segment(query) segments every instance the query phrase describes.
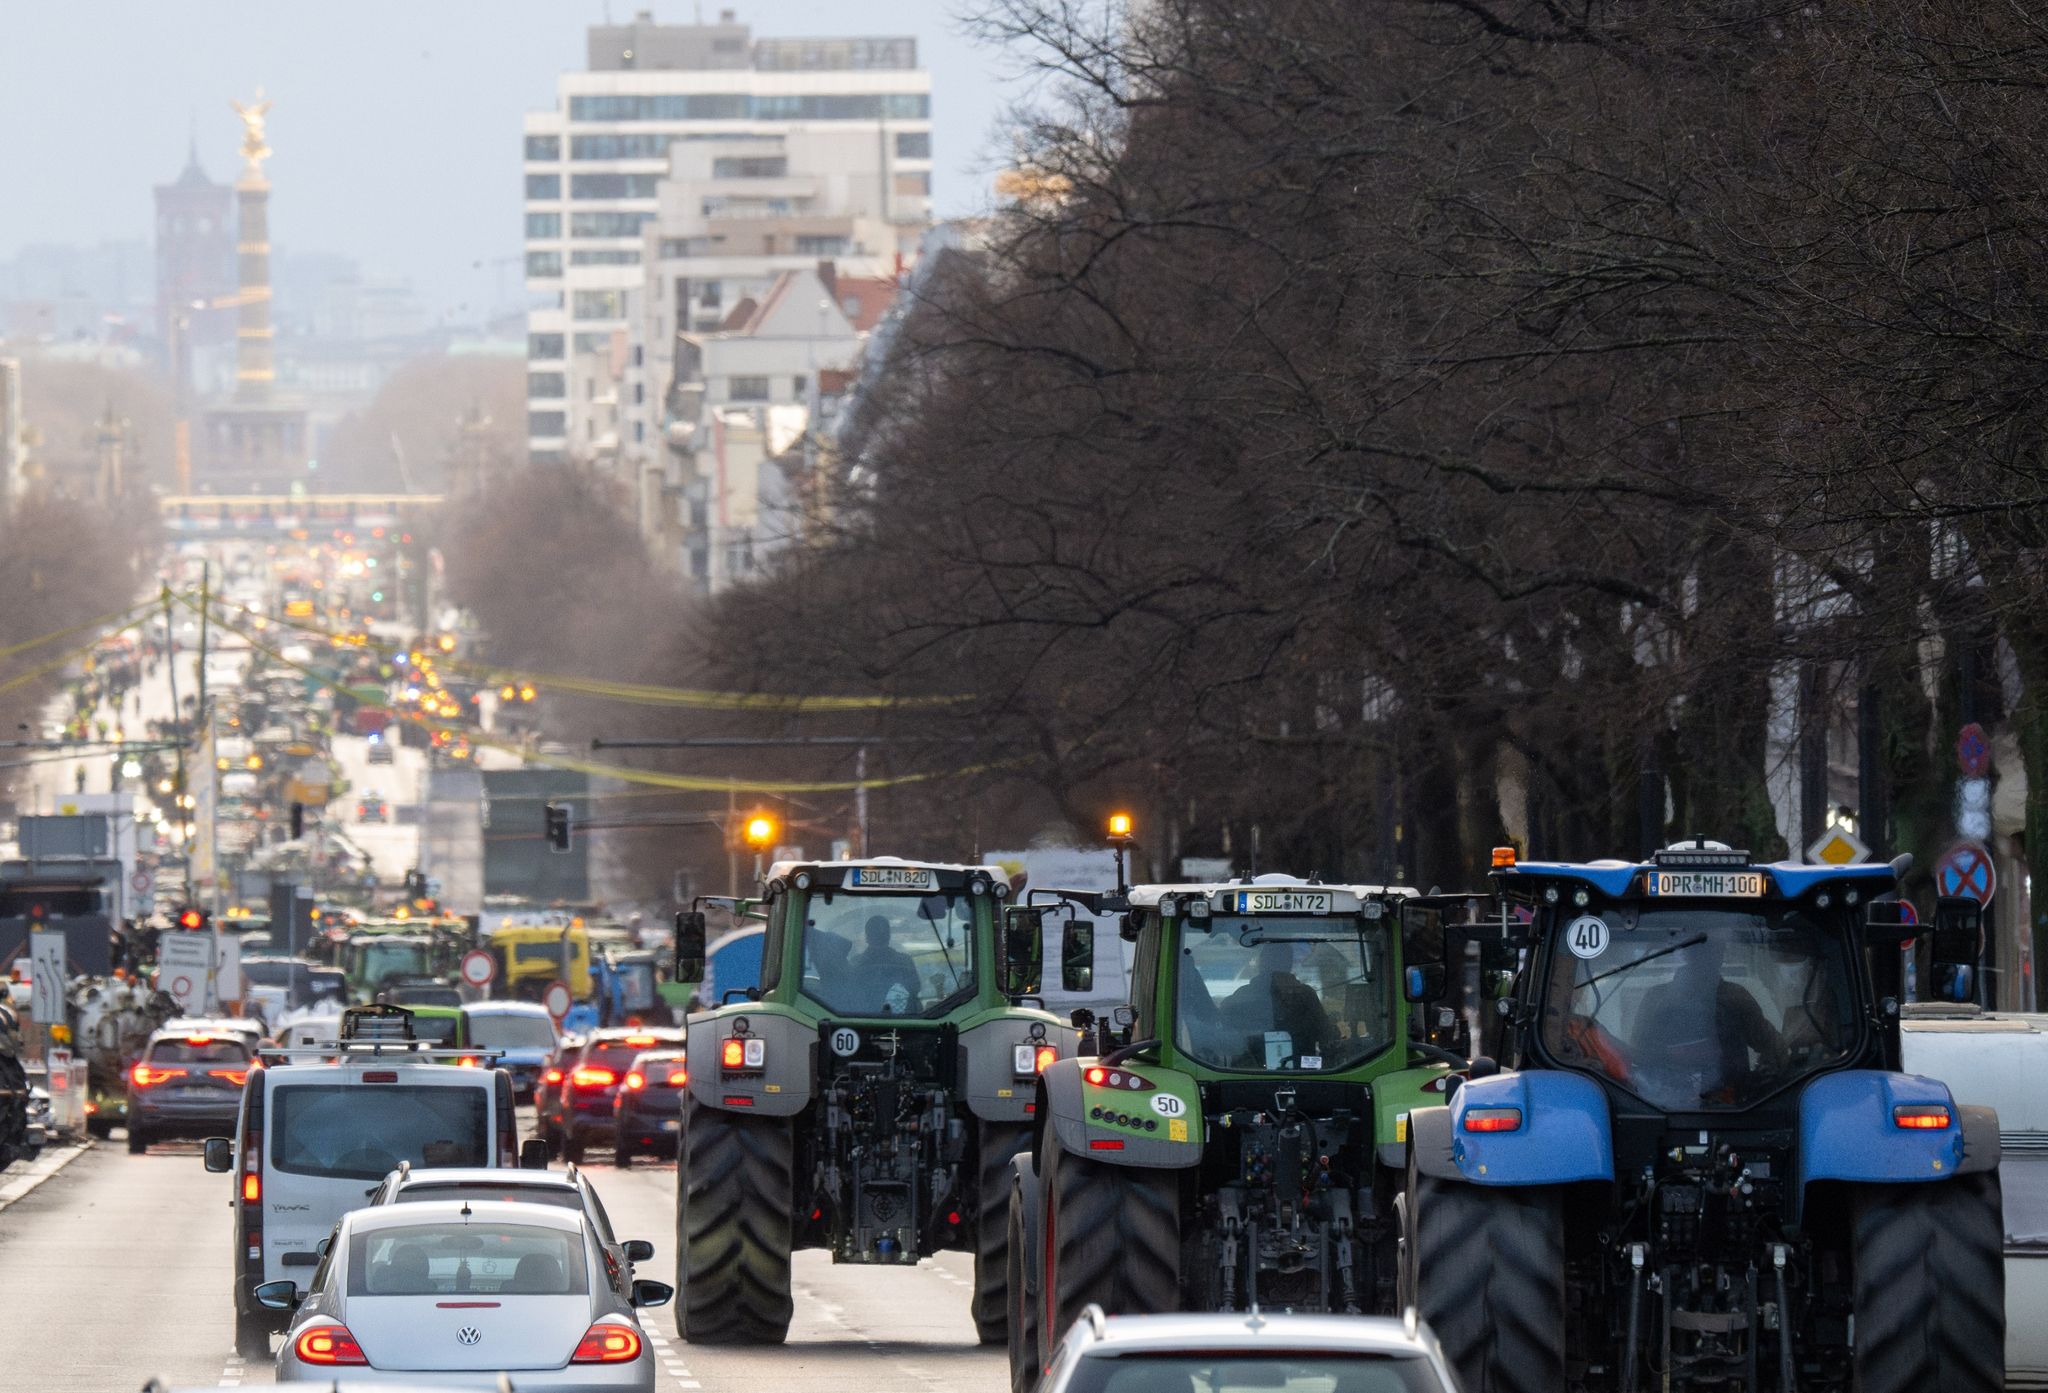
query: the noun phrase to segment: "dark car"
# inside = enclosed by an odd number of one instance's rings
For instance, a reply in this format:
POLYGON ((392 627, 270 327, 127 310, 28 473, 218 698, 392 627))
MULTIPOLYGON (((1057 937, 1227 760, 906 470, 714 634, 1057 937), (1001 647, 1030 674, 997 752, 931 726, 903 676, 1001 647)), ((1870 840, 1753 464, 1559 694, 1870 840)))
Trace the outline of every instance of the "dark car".
POLYGON ((637 1155, 675 1156, 677 1152, 682 1096, 688 1078, 684 1050, 666 1049, 643 1052, 632 1061, 614 1097, 614 1140, 616 1165, 627 1168, 637 1155))
POLYGON ((459 1008, 464 1004, 460 989, 451 984, 429 980, 403 979, 381 990, 379 996, 393 1004, 411 1007, 425 1006, 459 1008))
POLYGON ((252 1045, 243 1034, 159 1030, 150 1037, 128 1074, 126 1121, 129 1153, 141 1154, 154 1142, 170 1139, 199 1139, 234 1132, 244 1087, 252 1068, 252 1045))
POLYGON ((549 1093, 553 1134, 558 1137, 562 1156, 570 1162, 581 1162, 588 1146, 610 1140, 613 1130, 613 1099, 634 1059, 643 1051, 663 1046, 682 1048, 686 1033, 675 1028, 621 1028, 593 1031, 574 1061, 549 1093))
POLYGON ((580 1034, 570 1033, 560 1037, 555 1048, 546 1058, 533 1088, 532 1099, 535 1110, 537 1134, 549 1144, 551 1154, 559 1154, 561 1138, 555 1127, 555 1101, 569 1070, 575 1067, 586 1038, 580 1034))

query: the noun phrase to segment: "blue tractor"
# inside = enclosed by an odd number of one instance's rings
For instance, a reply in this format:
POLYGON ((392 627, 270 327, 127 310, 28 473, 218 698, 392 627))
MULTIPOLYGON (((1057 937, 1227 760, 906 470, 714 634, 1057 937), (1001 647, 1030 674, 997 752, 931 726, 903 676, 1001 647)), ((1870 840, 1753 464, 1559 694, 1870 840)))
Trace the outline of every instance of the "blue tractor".
MULTIPOLYGON (((1752 864, 1748 853, 1700 840, 1660 850, 1648 862, 1517 863, 1511 850, 1496 852, 1492 895, 1418 903, 1409 913, 1406 988, 1416 1002, 1445 996, 1444 942, 1492 938, 1481 958, 1482 1035, 1507 1067, 1482 1054, 1444 1106, 1410 1113, 1399 1282, 1457 1365, 1467 1393, 1635 1393, 1639 1390, 1754 1390, 1758 1393, 1976 1393, 2003 1388, 2004 1304, 1998 1120, 1989 1109, 1959 1106, 1943 1083, 1899 1072, 1903 950, 1926 931, 1895 893, 1908 858, 1886 865, 1752 864)), ((1982 942, 1981 907, 1968 899, 1940 901, 1932 928, 1932 982, 1944 998, 1969 999, 1982 942)))

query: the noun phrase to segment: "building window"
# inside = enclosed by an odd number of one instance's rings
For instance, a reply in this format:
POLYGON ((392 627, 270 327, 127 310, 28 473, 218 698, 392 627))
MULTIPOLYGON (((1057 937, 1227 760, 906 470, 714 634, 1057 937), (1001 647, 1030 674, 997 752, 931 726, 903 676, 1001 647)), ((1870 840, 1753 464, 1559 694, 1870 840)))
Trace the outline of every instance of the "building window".
POLYGON ((788 169, 788 158, 781 156, 748 156, 744 157, 718 157, 713 160, 712 177, 718 179, 745 179, 786 177, 788 169))
POLYGON ((526 237, 530 240, 541 240, 559 238, 561 234, 561 215, 556 212, 528 212, 525 216, 526 237))
POLYGON ((894 192, 899 195, 916 196, 930 196, 931 176, 929 171, 897 172, 893 178, 894 192))
POLYGON ((631 364, 636 368, 644 365, 644 350, 641 344, 633 344, 631 351, 631 364))
POLYGON ((529 372, 527 394, 529 399, 557 399, 566 397, 566 375, 561 372, 529 372))
POLYGON ((656 184, 662 176, 651 173, 629 173, 605 172, 572 174, 570 184, 572 199, 639 199, 656 197, 656 184))
POLYGON ((633 398, 635 404, 643 404, 645 400, 645 390, 644 383, 635 382, 633 398))
POLYGON ((558 277, 562 275, 562 258, 558 251, 531 251, 526 254, 526 275, 530 278, 541 278, 558 277))
POLYGON ((532 438, 558 438, 566 435, 566 414, 559 411, 536 411, 529 413, 528 435, 532 438))
POLYGON ((570 97, 570 120, 580 122, 676 121, 693 120, 822 120, 929 119, 929 97, 925 94, 805 94, 749 96, 742 94, 589 94, 570 97))
POLYGON ((571 236, 577 238, 638 237, 643 225, 657 217, 653 212, 572 211, 570 226, 571 236))
POLYGON ((807 394, 808 380, 807 375, 797 375, 792 378, 792 385, 793 397, 798 400, 803 400, 807 394))
POLYGON ((616 319, 624 316, 624 292, 619 290, 576 290, 573 295, 572 306, 572 316, 577 319, 616 319))
POLYGON ((570 265, 638 265, 641 261, 641 252, 633 249, 585 249, 571 251, 570 265))
POLYGON ((573 338, 573 350, 578 355, 609 353, 613 336, 609 332, 589 333, 576 333, 573 338))
POLYGON ((552 162, 559 161, 561 157, 560 138, 554 135, 526 135, 524 142, 524 160, 535 162, 552 162))
POLYGON ((561 187, 559 174, 527 174, 525 178, 525 196, 527 200, 552 200, 560 198, 561 187))
POLYGON ((564 356, 565 337, 559 333, 529 333, 528 359, 540 361, 561 360, 564 356))
POLYGON ((716 309, 722 307, 722 281, 707 281, 702 283, 699 306, 706 309, 716 309))
POLYGON ((770 385, 769 378, 765 376, 734 376, 729 381, 729 399, 733 401, 767 401, 770 397, 770 385))
POLYGON ((644 422, 637 420, 633 424, 633 435, 635 443, 644 443, 645 437, 645 431, 644 422))
POLYGON ((709 251, 709 238, 663 238, 660 243, 659 254, 662 259, 677 259, 707 255, 709 251))
POLYGON ((798 254, 828 257, 844 255, 849 251, 849 238, 842 236, 800 235, 795 238, 796 250, 798 254))
POLYGON ((898 159, 929 159, 931 155, 931 140, 929 132, 900 132, 895 135, 895 153, 898 159))
POLYGON ((574 161, 661 158, 665 157, 673 136, 667 133, 642 133, 573 135, 570 139, 570 157, 574 161))

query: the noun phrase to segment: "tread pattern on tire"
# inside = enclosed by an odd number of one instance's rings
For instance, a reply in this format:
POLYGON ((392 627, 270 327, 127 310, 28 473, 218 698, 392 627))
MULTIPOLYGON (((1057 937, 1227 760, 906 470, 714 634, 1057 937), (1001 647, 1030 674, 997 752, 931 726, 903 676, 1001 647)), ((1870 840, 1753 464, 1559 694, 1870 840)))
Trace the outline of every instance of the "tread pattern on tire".
POLYGON ((1010 1240, 1009 1199, 1012 1186, 1012 1159, 1030 1143, 1030 1130, 1027 1124, 981 1122, 978 1126, 978 1185, 972 1314, 981 1344, 1006 1343, 1010 1318, 1008 1250, 1010 1240))
POLYGON ((790 1259, 793 1236, 793 1138, 788 1120, 739 1116, 687 1099, 678 1172, 680 1201, 677 1330, 684 1339, 701 1344, 778 1344, 785 1340, 793 1312, 790 1259))
POLYGON ((1021 1188, 1024 1182, 1012 1171, 1009 1203, 1007 1207, 1006 1290, 1011 1322, 1008 1339, 1008 1355, 1012 1393, 1032 1393, 1039 1380, 1039 1333, 1041 1301, 1030 1289, 1023 1263, 1036 1257, 1025 1229, 1025 1203, 1021 1188))
POLYGON ((1565 1252, 1561 1197, 1547 1187, 1484 1187, 1418 1174, 1408 1202, 1415 1235, 1411 1272, 1420 1315, 1432 1326, 1467 1393, 1553 1393, 1564 1386, 1565 1252))
POLYGON ((1999 1175, 1994 1171, 1914 1184, 1856 1187, 1851 1208, 1855 1298, 1855 1387, 1859 1393, 1992 1393, 2004 1387, 2005 1318, 2003 1228, 1999 1175))
POLYGON ((1110 1315, 1166 1313, 1179 1309, 1179 1176, 1173 1171, 1102 1164, 1047 1144, 1046 1208, 1052 1289, 1044 1295, 1053 1321, 1041 1333, 1044 1344, 1055 1347, 1087 1304, 1094 1303, 1110 1315))

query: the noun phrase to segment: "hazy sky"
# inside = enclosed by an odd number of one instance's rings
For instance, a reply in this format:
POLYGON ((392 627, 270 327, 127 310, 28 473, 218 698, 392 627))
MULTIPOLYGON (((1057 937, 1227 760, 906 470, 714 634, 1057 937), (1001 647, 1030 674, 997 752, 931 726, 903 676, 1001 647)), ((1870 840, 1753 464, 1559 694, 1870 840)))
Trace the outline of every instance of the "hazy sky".
POLYGON ((521 113, 552 106, 555 75, 583 66, 585 26, 651 8, 659 20, 683 23, 730 7, 760 35, 914 34, 933 80, 935 206, 942 217, 985 207, 992 137, 1007 100, 1004 60, 963 38, 955 18, 970 0, 517 0, 0 0, 0 259, 32 243, 82 243, 150 237, 152 186, 180 173, 195 124, 203 167, 220 181, 237 169, 240 123, 227 104, 262 86, 276 104, 270 118, 273 241, 287 251, 332 251, 358 259, 367 273, 409 276, 427 304, 465 318, 490 308, 500 283, 516 289, 521 238, 521 113))

